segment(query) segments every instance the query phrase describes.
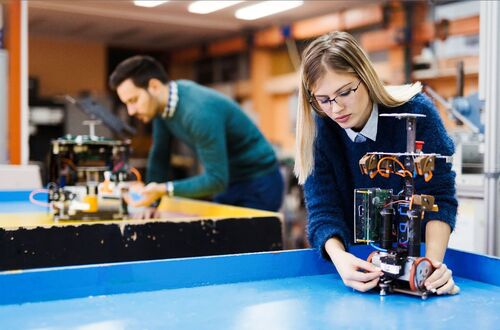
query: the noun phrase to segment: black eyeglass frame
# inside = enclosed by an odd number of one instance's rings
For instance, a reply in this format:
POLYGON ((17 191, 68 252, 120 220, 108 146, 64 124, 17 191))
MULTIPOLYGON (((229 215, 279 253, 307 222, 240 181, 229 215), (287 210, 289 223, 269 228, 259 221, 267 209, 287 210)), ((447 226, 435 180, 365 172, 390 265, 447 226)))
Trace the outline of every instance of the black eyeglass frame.
MULTIPOLYGON (((315 98, 313 92, 312 94, 310 90, 307 90, 307 91, 309 95, 309 103, 316 112, 320 114, 324 114, 324 110, 319 107, 317 99, 315 98)), ((332 99, 330 99, 324 100, 329 102, 330 109, 332 105, 332 102, 334 102, 337 104, 336 98, 340 96, 341 93, 349 92, 353 92, 354 93, 358 90, 360 85, 362 81, 360 78, 359 81, 356 87, 348 89, 339 93, 339 94, 332 99)))

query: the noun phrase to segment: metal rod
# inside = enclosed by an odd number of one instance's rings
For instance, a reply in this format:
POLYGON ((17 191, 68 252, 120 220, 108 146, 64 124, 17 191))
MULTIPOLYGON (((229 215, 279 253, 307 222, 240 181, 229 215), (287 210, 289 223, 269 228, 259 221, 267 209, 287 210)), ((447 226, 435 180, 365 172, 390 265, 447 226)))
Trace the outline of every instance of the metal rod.
POLYGON ((416 152, 415 151, 416 131, 416 118, 408 117, 406 120, 407 141, 406 151, 412 153, 416 152))
POLYGON ((480 1, 480 20, 481 24, 480 35, 480 96, 485 100, 485 143, 486 147, 484 168, 485 176, 484 194, 487 226, 486 225, 487 253, 493 255, 500 255, 500 244, 497 242, 500 236, 496 222, 500 217, 500 208, 497 204, 499 200, 500 154, 499 148, 500 132, 500 117, 497 110, 500 109, 500 85, 497 80, 500 75, 500 66, 497 59, 500 54, 500 35, 499 31, 500 27, 500 3, 493 1, 480 1))

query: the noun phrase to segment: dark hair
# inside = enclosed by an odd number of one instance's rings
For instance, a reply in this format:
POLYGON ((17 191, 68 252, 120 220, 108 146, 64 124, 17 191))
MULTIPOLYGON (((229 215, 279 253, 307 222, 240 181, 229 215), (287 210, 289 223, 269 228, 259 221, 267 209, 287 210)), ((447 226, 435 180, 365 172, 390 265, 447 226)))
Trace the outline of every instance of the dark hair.
POLYGON ((124 81, 130 78, 136 87, 147 89, 150 79, 157 79, 166 84, 169 80, 168 76, 162 65, 155 59, 149 56, 137 55, 127 59, 119 63, 110 76, 109 81, 109 85, 112 90, 115 90, 124 81))

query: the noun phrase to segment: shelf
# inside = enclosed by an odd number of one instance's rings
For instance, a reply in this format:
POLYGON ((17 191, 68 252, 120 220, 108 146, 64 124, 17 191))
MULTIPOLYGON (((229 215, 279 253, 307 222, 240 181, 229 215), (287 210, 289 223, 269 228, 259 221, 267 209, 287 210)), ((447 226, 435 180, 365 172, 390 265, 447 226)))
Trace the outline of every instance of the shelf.
MULTIPOLYGON (((413 71, 412 76, 413 80, 429 80, 447 78, 455 78, 457 74, 456 68, 445 68, 443 69, 433 69, 421 70, 413 71)), ((477 77, 479 73, 479 69, 476 67, 474 68, 464 69, 464 73, 466 77, 477 77)))

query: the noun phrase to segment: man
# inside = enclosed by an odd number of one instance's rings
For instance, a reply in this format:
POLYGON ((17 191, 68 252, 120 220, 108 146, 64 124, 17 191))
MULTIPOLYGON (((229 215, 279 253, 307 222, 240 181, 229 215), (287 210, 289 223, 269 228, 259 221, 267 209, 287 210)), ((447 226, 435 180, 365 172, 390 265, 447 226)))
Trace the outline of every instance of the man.
POLYGON ((215 201, 221 203, 273 211, 277 211, 281 206, 283 191, 283 182, 274 151, 258 129, 242 111, 236 103, 218 92, 186 80, 173 81, 169 79, 161 64, 151 57, 145 56, 134 56, 120 63, 111 75, 109 81, 110 87, 117 92, 120 99, 127 107, 129 115, 136 117, 145 123, 152 121, 153 129, 153 145, 149 155, 146 180, 148 184, 143 188, 141 200, 130 203, 134 207, 148 206, 164 195, 190 197, 194 198, 215 195, 215 201), (181 180, 167 181, 170 153, 168 145, 172 135, 193 148, 205 171, 199 175, 181 180))

